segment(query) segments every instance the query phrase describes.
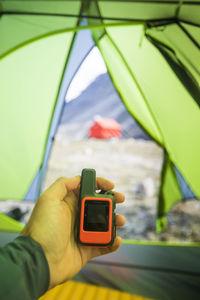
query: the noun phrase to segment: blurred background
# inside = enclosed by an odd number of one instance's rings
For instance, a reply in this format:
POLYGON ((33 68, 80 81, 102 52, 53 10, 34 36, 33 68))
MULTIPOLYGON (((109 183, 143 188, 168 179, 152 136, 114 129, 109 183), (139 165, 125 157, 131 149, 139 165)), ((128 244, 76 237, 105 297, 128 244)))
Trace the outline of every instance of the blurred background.
MULTIPOLYGON (((83 168, 92 168, 96 169, 97 176, 107 178, 115 183, 116 190, 125 194, 127 202, 117 206, 117 212, 125 215, 127 220, 126 225, 118 231, 122 238, 131 240, 184 242, 200 242, 200 202, 193 200, 177 203, 167 215, 168 226, 166 230, 160 234, 156 234, 156 212, 163 158, 163 151, 143 130, 126 109, 113 85, 106 68, 105 64, 97 47, 94 46, 79 68, 71 83, 67 92, 62 114, 49 159, 47 171, 42 190, 45 189, 59 177, 64 176, 70 177, 80 174, 83 168)), ((0 202, 1 211, 16 219, 26 222, 30 214, 34 204, 26 201, 17 203, 12 201, 0 202)))

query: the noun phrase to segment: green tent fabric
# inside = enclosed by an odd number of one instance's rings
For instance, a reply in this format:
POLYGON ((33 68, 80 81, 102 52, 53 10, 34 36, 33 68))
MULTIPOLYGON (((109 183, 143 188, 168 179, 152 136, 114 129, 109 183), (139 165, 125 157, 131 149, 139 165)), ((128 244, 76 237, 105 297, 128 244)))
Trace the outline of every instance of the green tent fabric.
POLYGON ((47 37, 24 47, 1 60, 0 74, 1 90, 1 111, 0 126, 2 131, 1 138, 1 156, 0 160, 1 170, 0 180, 1 184, 1 199, 22 199, 36 172, 42 162, 43 154, 48 131, 49 123, 51 119, 62 73, 65 65, 66 55, 71 43, 73 37, 73 33, 64 33, 57 36, 47 37), (8 108, 12 106, 12 110, 8 108))
POLYGON ((7 216, 1 213, 0 214, 0 225, 1 231, 10 232, 19 232, 23 229, 23 225, 22 225, 18 222, 7 216))
MULTIPOLYGON (((171 161, 178 167, 197 196, 200 197, 200 188, 198 171, 196 167, 199 163, 200 135, 197 129, 200 124, 199 112, 199 108, 197 104, 193 99, 177 76, 172 71, 168 63, 163 58, 159 52, 149 41, 146 37, 140 37, 144 34, 142 26, 134 26, 106 27, 106 34, 96 41, 102 53, 112 77, 125 103, 132 114, 157 142, 165 148, 171 161)), ((166 204, 160 214, 166 213, 169 209, 168 200, 172 206, 176 201, 181 199, 181 192, 171 195, 174 199, 173 201, 169 201, 168 197, 173 188, 171 184, 173 174, 170 176, 165 176, 165 185, 169 188, 162 193, 166 204)), ((200 52, 198 53, 196 68, 200 59, 200 52)), ((172 184, 178 189, 178 182, 172 184)), ((200 77, 196 74, 199 77, 198 82, 200 82, 200 77)))
MULTIPOLYGON (((196 14, 195 9, 200 13, 199 3, 193 4, 193 9, 186 15, 184 7, 184 1, 175 8, 174 3, 150 3, 139 3, 132 1, 124 3, 116 2, 113 12, 111 3, 101 1, 97 4, 91 3, 88 15, 95 14, 101 17, 108 17, 108 11, 110 17, 121 17, 125 12, 127 17, 132 19, 137 12, 137 22, 145 18, 146 22, 140 24, 136 23, 120 24, 116 26, 106 26, 103 31, 93 29, 93 36, 103 56, 116 87, 129 111, 155 140, 164 148, 167 154, 167 162, 164 167, 159 197, 158 209, 157 230, 161 231, 166 225, 165 215, 169 210, 182 196, 173 168, 172 164, 176 166, 181 172, 196 196, 200 197, 199 172, 196 167, 200 162, 199 154, 200 146, 200 135, 197 129, 200 124, 200 54, 198 40, 200 33, 199 23, 200 19, 193 18, 196 14), (170 52, 171 60, 167 59, 165 52, 170 52), (173 9, 175 20, 170 20, 173 9), (158 12, 162 5, 162 14, 158 12), (158 19, 149 21, 149 17, 158 19), (163 19, 158 21, 159 16, 163 19), (146 10, 142 11, 144 5, 146 10), (152 9, 155 4, 156 9, 152 9), (151 9, 147 10, 150 5, 151 9)), ((113 24, 114 20, 102 20, 98 21, 105 24, 113 24)), ((90 24, 95 24, 96 20, 89 19, 90 24)))
POLYGON ((200 198, 199 171, 200 159, 199 155, 200 147, 200 134, 198 129, 200 125, 200 86, 200 1, 153 1, 149 0, 143 1, 111 1, 107 0, 91 1, 14 1, 6 0, 0 2, 0 80, 1 100, 0 121, 1 135, 0 164, 1 168, 0 179, 0 200, 13 199, 22 200, 38 170, 43 164, 48 139, 62 80, 70 55, 73 51, 73 42, 77 31, 88 28, 92 30, 93 37, 103 56, 114 84, 128 110, 155 141, 165 149, 166 157, 163 167, 162 180, 160 187, 158 209, 158 231, 165 222, 164 216, 176 202, 182 199, 181 191, 174 170, 175 165, 179 170, 196 196, 200 198), (80 22, 82 18, 86 18, 89 26, 81 27, 80 22))

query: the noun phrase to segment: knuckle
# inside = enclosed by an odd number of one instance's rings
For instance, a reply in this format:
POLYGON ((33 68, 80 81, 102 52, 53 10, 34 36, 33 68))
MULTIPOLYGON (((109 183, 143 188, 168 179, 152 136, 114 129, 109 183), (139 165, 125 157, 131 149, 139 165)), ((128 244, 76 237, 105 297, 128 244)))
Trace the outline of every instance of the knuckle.
POLYGON ((56 181, 57 182, 61 183, 59 182, 65 182, 66 181, 66 177, 62 176, 63 177, 59 177, 56 181))

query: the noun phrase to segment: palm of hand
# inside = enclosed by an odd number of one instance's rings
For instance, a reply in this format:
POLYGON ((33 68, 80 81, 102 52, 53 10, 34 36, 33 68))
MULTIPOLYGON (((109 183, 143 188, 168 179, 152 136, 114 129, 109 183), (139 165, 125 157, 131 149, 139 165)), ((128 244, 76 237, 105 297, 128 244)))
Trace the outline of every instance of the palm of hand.
MULTIPOLYGON (((50 281, 49 288, 61 283, 72 278, 86 263, 90 259, 94 257, 115 251, 121 246, 121 240, 118 236, 111 247, 103 248, 99 248, 85 247, 78 244, 76 240, 77 236, 77 223, 78 201, 80 181, 80 177, 76 177, 74 178, 60 178, 46 191, 42 194, 36 203, 30 219, 21 234, 21 235, 30 237, 41 245, 45 253, 49 265, 50 273, 50 281)), ((108 190, 112 189, 115 186, 110 182, 102 178, 97 178, 97 188, 108 190)), ((118 215, 116 217, 116 226, 123 226, 125 222, 125 217, 118 215)), ((124 197, 122 194, 115 192, 115 199, 118 203, 124 201, 124 197)))
POLYGON ((51 207, 47 208, 52 212, 52 216, 51 225, 49 223, 51 230, 51 237, 49 234, 42 238, 45 239, 43 248, 45 248, 45 252, 51 269, 50 271, 51 275, 51 280, 55 285, 70 279, 79 272, 81 268, 85 265, 89 258, 88 256, 89 248, 83 247, 76 242, 77 230, 77 222, 76 218, 78 210, 78 199, 74 192, 69 192, 62 202, 61 205, 57 205, 57 203, 53 202, 51 207), (56 215, 56 218, 53 216, 56 215))

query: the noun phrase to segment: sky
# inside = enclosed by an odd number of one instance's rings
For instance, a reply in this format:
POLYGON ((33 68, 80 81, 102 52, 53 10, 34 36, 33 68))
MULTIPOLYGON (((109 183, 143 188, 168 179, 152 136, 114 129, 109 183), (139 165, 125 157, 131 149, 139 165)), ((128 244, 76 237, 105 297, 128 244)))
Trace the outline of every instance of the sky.
POLYGON ((80 95, 82 91, 86 89, 98 76, 107 72, 107 70, 105 64, 101 55, 97 47, 94 47, 84 61, 80 67, 71 84, 69 88, 65 98, 66 102, 69 102, 80 95))

